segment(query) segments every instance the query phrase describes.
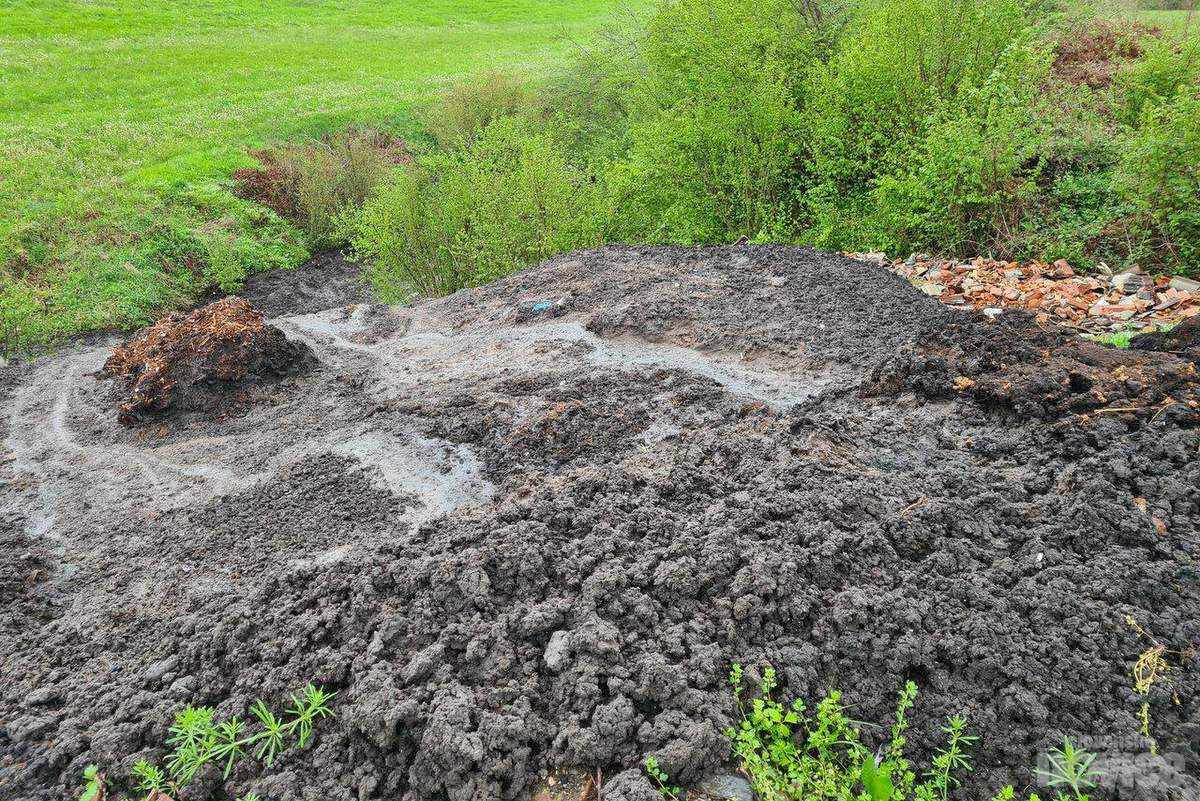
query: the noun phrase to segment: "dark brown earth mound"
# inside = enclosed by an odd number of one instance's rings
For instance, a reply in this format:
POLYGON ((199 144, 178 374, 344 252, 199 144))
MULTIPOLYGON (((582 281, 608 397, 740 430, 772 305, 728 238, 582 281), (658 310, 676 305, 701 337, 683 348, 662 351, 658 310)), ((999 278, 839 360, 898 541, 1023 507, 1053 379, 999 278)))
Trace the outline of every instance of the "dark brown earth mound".
POLYGON ((1130 340, 1130 348, 1136 350, 1166 352, 1176 355, 1200 365, 1200 316, 1195 316, 1182 322, 1168 331, 1140 335, 1130 340))
POLYGON ((948 309, 884 270, 827 254, 781 247, 693 249, 616 247, 568 255, 482 288, 402 308, 358 307, 273 320, 316 351, 325 369, 305 374, 278 404, 218 423, 202 420, 151 439, 106 423, 103 391, 78 376, 104 359, 103 349, 78 348, 14 374, 0 426, 12 458, 0 465, 0 536, 15 560, 0 569, 0 797, 16 801, 77 798, 80 771, 93 761, 122 778, 137 758, 161 759, 170 715, 186 702, 244 715, 255 696, 275 703, 309 680, 336 692, 336 719, 320 723, 311 750, 289 753, 272 769, 238 768, 227 783, 208 773, 195 796, 226 800, 252 790, 270 801, 473 801, 526 798, 547 769, 601 768, 604 801, 647 801, 656 797, 635 767, 650 753, 685 786, 729 760, 723 732, 735 713, 726 679, 731 661, 779 670, 783 696, 811 698, 840 687, 855 719, 887 724, 897 688, 908 678, 920 685, 909 751, 923 771, 948 713, 964 713, 979 741, 959 799, 987 799, 1005 782, 1031 789, 1040 753, 1067 735, 1114 767, 1104 798, 1180 799, 1195 791, 1200 762, 1200 703, 1193 646, 1200 641, 1200 432, 1187 400, 1195 390, 1191 363, 1170 352, 1119 352, 1043 330, 1022 313, 989 318, 948 309), (1135 694, 1129 670, 1148 643, 1125 622, 1128 615, 1159 639, 1174 667, 1174 686, 1135 694), (1143 700, 1159 753, 1139 734, 1143 700))
POLYGON ((1103 89, 1111 85, 1122 60, 1137 58, 1142 52, 1141 40, 1147 36, 1161 36, 1161 30, 1138 23, 1118 24, 1104 19, 1092 19, 1078 25, 1060 38, 1054 49, 1053 74, 1058 78, 1072 85, 1103 89))
MULTIPOLYGON (((1016 411, 1022 416, 1056 420, 1064 418, 1086 425, 1094 415, 1118 415, 1134 426, 1165 414, 1178 426, 1193 427, 1200 423, 1200 376, 1195 365, 1171 356, 1133 352, 1091 342, 1053 324, 1039 324, 1024 312, 1008 312, 993 323, 981 326, 975 316, 940 326, 898 351, 898 358, 881 363, 876 374, 881 390, 905 386, 933 398, 956 392, 972 395, 982 403, 1016 411)), ((1171 342, 1184 340, 1186 333, 1171 342)))
POLYGON ((265 323, 262 313, 240 298, 227 298, 191 312, 169 314, 127 342, 113 348, 100 373, 100 377, 124 380, 128 395, 118 403, 118 421, 127 426, 167 411, 220 414, 253 401, 253 388, 267 381, 295 374, 311 365, 312 355, 306 344, 289 341, 280 329, 265 323))
POLYGON ((333 250, 313 255, 307 262, 293 269, 274 270, 253 274, 236 294, 270 317, 285 314, 295 315, 372 302, 372 294, 363 277, 360 266, 347 260, 345 256, 333 250))

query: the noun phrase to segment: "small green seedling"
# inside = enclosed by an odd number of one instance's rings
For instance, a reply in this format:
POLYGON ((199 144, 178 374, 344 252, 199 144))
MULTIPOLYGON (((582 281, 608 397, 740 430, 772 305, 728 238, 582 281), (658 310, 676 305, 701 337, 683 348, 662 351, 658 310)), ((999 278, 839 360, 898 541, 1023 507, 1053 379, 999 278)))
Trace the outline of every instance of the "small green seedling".
POLYGON ((83 777, 86 781, 85 786, 78 801, 103 801, 107 784, 105 774, 98 769, 97 765, 91 763, 83 770, 83 777))
MULTIPOLYGON (((132 767, 137 791, 149 794, 156 790, 169 794, 178 801, 183 791, 206 765, 213 764, 222 768, 222 778, 227 779, 237 763, 252 756, 270 767, 294 738, 299 749, 305 747, 311 738, 314 724, 318 719, 334 716, 328 705, 336 694, 308 685, 300 695, 291 694, 292 706, 279 715, 271 711, 260 698, 255 701, 250 710, 259 725, 252 731, 249 724, 235 716, 223 722, 216 721, 213 708, 188 706, 177 714, 166 743, 173 748, 165 762, 165 769, 141 759, 132 767)), ((258 801, 257 796, 250 794, 241 801, 258 801)))
POLYGON ((669 777, 666 772, 662 770, 657 761, 652 755, 645 759, 644 768, 647 774, 656 785, 663 797, 672 801, 679 801, 681 788, 677 786, 673 786, 669 784, 669 777))
POLYGON ((1049 787, 1069 787, 1073 794, 1074 801, 1089 801, 1086 791, 1096 786, 1095 780, 1102 774, 1092 767, 1096 755, 1084 749, 1075 748, 1065 736, 1062 746, 1051 749, 1048 754, 1049 770, 1036 769, 1035 773, 1047 780, 1049 787))

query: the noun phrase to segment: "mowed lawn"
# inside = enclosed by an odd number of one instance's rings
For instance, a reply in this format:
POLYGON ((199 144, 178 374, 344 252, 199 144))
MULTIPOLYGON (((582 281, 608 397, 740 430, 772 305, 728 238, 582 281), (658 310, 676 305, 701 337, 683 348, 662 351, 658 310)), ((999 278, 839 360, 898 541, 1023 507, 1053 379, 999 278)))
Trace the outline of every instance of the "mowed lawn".
MULTIPOLYGON (((536 79, 625 9, 649 7, 647 0, 298 0, 0 0, 0 273, 16 259, 24 263, 22 281, 30 282, 28 262, 54 276, 47 280, 101 288, 69 276, 96 269, 108 241, 116 249, 149 223, 143 214, 180 186, 227 178, 234 169, 247 163, 246 148, 357 124, 378 125, 403 134, 416 130, 414 111, 457 82, 488 71, 501 70, 536 79)), ((122 315, 93 310, 72 329, 122 320, 122 315)), ((81 296, 74 306, 94 302, 81 296)))

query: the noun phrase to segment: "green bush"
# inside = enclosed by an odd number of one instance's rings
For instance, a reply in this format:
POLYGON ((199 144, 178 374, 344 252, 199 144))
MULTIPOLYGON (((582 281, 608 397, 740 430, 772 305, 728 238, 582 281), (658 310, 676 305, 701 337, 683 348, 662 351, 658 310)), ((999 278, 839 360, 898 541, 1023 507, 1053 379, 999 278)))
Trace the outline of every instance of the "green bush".
POLYGON ((1048 59, 1025 42, 1014 42, 1001 54, 998 65, 977 88, 966 78, 954 98, 931 118, 924 138, 913 145, 912 153, 897 173, 881 175, 872 194, 878 233, 873 244, 890 251, 936 250, 963 253, 994 251, 1010 256, 1019 238, 1023 208, 1036 196, 1037 154, 1046 134, 1033 104, 1048 68, 1048 59))
POLYGON ((1147 110, 1170 101, 1181 88, 1200 80, 1200 39, 1193 39, 1181 44, 1170 38, 1147 37, 1144 41, 1144 51, 1141 57, 1131 62, 1116 74, 1111 92, 1113 105, 1117 118, 1126 125, 1138 126, 1147 110))
POLYGON ((852 17, 830 61, 814 68, 807 83, 806 126, 806 183, 799 187, 811 218, 807 239, 829 248, 864 244, 841 238, 864 231, 858 220, 870 202, 863 199, 881 175, 901 175, 916 169, 915 161, 928 155, 921 145, 931 124, 951 120, 970 130, 972 124, 961 117, 967 96, 985 85, 1015 44, 1029 39, 1031 26, 1020 0, 882 0, 862 4, 852 17))
POLYGON ((645 72, 636 83, 630 122, 630 147, 627 158, 615 169, 612 182, 622 211, 624 237, 685 244, 728 241, 742 234, 754 235, 780 218, 800 150, 802 111, 799 98, 804 68, 815 59, 816 35, 796 5, 785 0, 669 0, 651 20, 643 49, 645 72))
POLYGON ((386 302, 405 302, 414 293, 424 296, 437 296, 450 293, 466 285, 469 279, 468 270, 455 256, 455 244, 458 232, 466 226, 466 219, 440 195, 434 175, 425 167, 415 165, 399 172, 354 214, 343 219, 353 258, 367 262, 368 276, 380 298, 386 302))
POLYGON ((598 219, 598 190, 592 176, 571 161, 554 131, 532 131, 529 125, 514 119, 498 119, 483 130, 473 144, 429 159, 398 177, 365 204, 360 213, 345 218, 354 257, 368 261, 371 281, 384 300, 405 299, 413 293, 437 295, 486 282, 565 251, 598 244, 603 239, 598 219))
POLYGON ((501 73, 493 72, 475 81, 457 86, 448 93, 425 116, 425 125, 437 143, 447 149, 472 144, 480 132, 496 119, 525 115, 532 109, 532 99, 523 82, 515 77, 501 73))
POLYGON ((581 48, 572 55, 559 73, 553 76, 538 89, 535 106, 542 119, 552 120, 572 151, 593 159, 617 159, 623 157, 628 145, 627 134, 635 102, 635 90, 645 78, 646 68, 642 50, 645 20, 632 14, 605 28, 599 44, 581 48))
POLYGON ((1200 89, 1177 92, 1171 101, 1145 111, 1139 130, 1131 134, 1125 145, 1118 171, 1117 184, 1123 194, 1134 207, 1137 223, 1151 238, 1155 255, 1161 262, 1179 266, 1186 272, 1200 271, 1200 89))
POLYGON ((386 135, 371 130, 348 130, 303 143, 280 148, 275 154, 287 185, 286 190, 295 201, 299 217, 298 222, 316 248, 340 244, 336 219, 348 208, 359 207, 384 179, 396 160, 399 144, 386 135))
POLYGON ((1102 171, 1115 165, 1119 156, 1117 143, 1120 127, 1113 119, 1107 104, 1106 93, 1084 86, 1054 84, 1048 86, 1043 95, 1035 100, 1039 122, 1045 133, 1045 139, 1041 144, 1040 150, 1044 164, 1042 173, 1046 186, 1067 173, 1073 172, 1080 173, 1102 171))
POLYGON ((1015 254, 1017 258, 1037 258, 1048 263, 1063 258, 1077 268, 1089 268, 1102 261, 1113 266, 1136 259, 1141 252, 1142 238, 1129 229, 1128 219, 1132 209, 1116 190, 1113 179, 1114 169, 1088 171, 1080 170, 1063 174, 1049 186, 1026 216, 1020 242, 1015 254))

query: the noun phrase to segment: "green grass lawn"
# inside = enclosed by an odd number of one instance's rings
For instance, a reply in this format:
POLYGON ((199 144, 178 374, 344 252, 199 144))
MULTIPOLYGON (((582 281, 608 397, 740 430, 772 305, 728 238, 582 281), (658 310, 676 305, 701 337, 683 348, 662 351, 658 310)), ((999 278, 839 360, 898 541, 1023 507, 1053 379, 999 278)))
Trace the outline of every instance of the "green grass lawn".
POLYGON ((1159 28, 1170 35, 1193 37, 1200 35, 1200 11, 1190 12, 1179 10, 1142 10, 1137 12, 1136 17, 1140 22, 1159 28))
MULTIPOLYGON (((39 305, 55 334, 103 326, 137 324, 187 290, 159 276, 145 242, 148 230, 171 228, 168 247, 191 227, 234 218, 239 232, 265 225, 225 192, 219 183, 249 161, 245 148, 357 124, 377 125, 407 136, 415 131, 414 111, 454 83, 497 68, 536 78, 620 11, 616 0, 426 0, 420 3, 349 0, 0 0, 0 273, 20 279, 25 306, 39 305)), ((248 235, 266 242, 265 259, 286 264, 303 252, 288 230, 268 227, 248 235)), ((649 0, 621 1, 620 8, 648 6, 649 0)))
POLYGON ((1200 34, 1200 8, 1190 13, 1185 10, 1165 10, 1153 8, 1157 3, 1152 0, 1076 0, 1071 6, 1087 15, 1116 20, 1135 20, 1144 24, 1159 28, 1169 35, 1194 37, 1200 34))

